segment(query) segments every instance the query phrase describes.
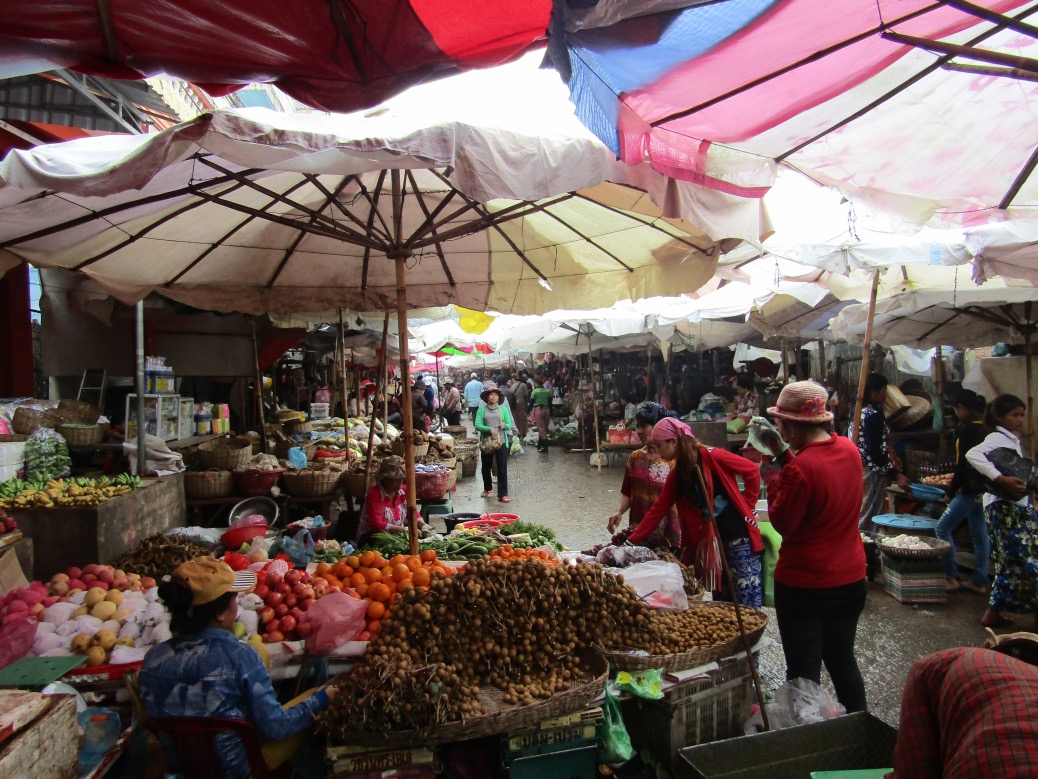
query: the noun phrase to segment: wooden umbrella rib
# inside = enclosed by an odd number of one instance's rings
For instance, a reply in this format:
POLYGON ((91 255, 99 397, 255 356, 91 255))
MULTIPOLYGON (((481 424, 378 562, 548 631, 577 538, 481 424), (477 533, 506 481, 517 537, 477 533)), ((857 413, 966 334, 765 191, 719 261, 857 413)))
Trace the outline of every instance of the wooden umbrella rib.
MULTIPOLYGON (((337 188, 334 195, 320 180, 316 174, 304 174, 306 179, 319 191, 326 196, 327 202, 317 211, 323 211, 329 204, 334 205, 337 211, 351 221, 358 227, 364 230, 366 234, 370 234, 374 229, 373 224, 367 224, 360 218, 343 205, 337 198, 351 181, 355 181, 360 184, 359 176, 353 175, 344 176, 337 188)), ((388 233, 382 237, 388 239, 388 233)))
POLYGON ((1038 163, 1038 146, 1035 147, 1025 164, 1021 169, 1005 194, 999 203, 998 208, 1004 210, 1009 207, 1023 186, 1033 173, 1038 163))
MULTIPOLYGON (((382 224, 387 227, 378 210, 378 203, 387 173, 387 169, 382 169, 379 173, 379 177, 376 183, 376 189, 372 197, 368 192, 361 181, 361 190, 369 204, 369 211, 367 223, 369 232, 377 215, 382 224)), ((367 290, 369 266, 372 247, 365 247, 362 264, 361 288, 362 292, 367 290)))
POLYGON ((881 24, 857 35, 813 53, 795 62, 703 102, 693 107, 679 111, 649 123, 654 128, 675 120, 682 119, 754 88, 857 43, 894 26, 926 14, 941 6, 937 4, 916 10, 889 22, 881 24))
MULTIPOLYGON (((189 194, 197 194, 200 188, 207 188, 224 184, 237 180, 237 177, 221 176, 206 181, 201 184, 194 184, 166 192, 148 196, 95 211, 59 224, 50 226, 0 243, 0 249, 8 248, 15 245, 46 237, 88 223, 97 219, 104 219, 114 214, 141 206, 172 199, 189 194)), ((251 169, 240 172, 246 176, 266 172, 262 169, 251 169)))
MULTIPOLYGON (((133 234, 128 234, 127 238, 114 246, 90 257, 73 266, 73 270, 79 271, 117 252, 141 239, 159 227, 188 212, 206 203, 205 199, 198 199, 183 206, 167 214, 133 234)), ((244 186, 240 182, 236 182, 220 195, 227 195, 244 186)))
MULTIPOLYGON (((164 286, 168 288, 179 282, 181 278, 192 270, 210 254, 226 242, 235 233, 246 226, 254 220, 260 218, 258 214, 248 216, 242 221, 233 227, 215 242, 209 246, 197 257, 193 260, 170 280, 166 282, 164 286)), ((300 182, 296 186, 302 186, 304 182, 300 182)), ((276 201, 272 200, 268 207, 276 201)))
POLYGON ((428 220, 411 234, 408 238, 407 245, 413 245, 418 240, 437 231, 441 225, 448 224, 468 212, 472 211, 477 201, 465 198, 458 190, 452 188, 448 194, 440 204, 445 205, 447 200, 452 199, 456 196, 461 196, 465 202, 465 205, 457 209, 438 221, 428 220))
MULTIPOLYGON (((270 290, 276 282, 287 263, 307 233, 301 229, 291 245, 286 250, 282 258, 277 267, 265 286, 270 290)), ((326 191, 326 201, 315 213, 311 218, 311 224, 314 220, 314 217, 320 214, 325 208, 337 202, 337 198, 350 181, 350 177, 344 176, 334 192, 326 191)))
POLYGON ((886 40, 954 57, 956 56, 992 64, 1018 68, 1029 71, 1038 71, 1038 61, 1030 58, 990 51, 971 46, 954 44, 906 35, 891 31, 884 31, 880 36, 886 40))
POLYGON ((252 215, 258 216, 268 221, 309 232, 321 236, 361 246, 371 246, 376 249, 381 247, 368 241, 358 241, 352 231, 346 234, 315 224, 308 224, 292 219, 260 211, 254 208, 230 201, 224 201, 218 196, 203 192, 197 192, 198 196, 229 209, 252 215))
MULTIPOLYGON (((275 198, 280 202, 310 217, 315 223, 319 223, 331 230, 351 235, 359 241, 367 240, 364 235, 345 226, 331 218, 319 213, 308 207, 294 201, 277 192, 247 179, 244 183, 251 189, 265 196, 275 198)), ((238 179, 236 174, 224 168, 208 158, 201 158, 200 162, 210 167, 238 179)))
POLYGON ((617 256, 591 237, 583 233, 549 210, 544 210, 545 214, 553 219, 578 236, 584 241, 597 249, 620 265, 628 271, 633 273, 633 269, 617 256))
POLYGON ((962 0, 936 0, 941 4, 951 7, 973 16, 996 23, 1001 27, 1019 32, 1038 39, 1038 27, 1017 20, 984 7, 962 0))
POLYGON ((690 239, 674 234, 658 225, 658 219, 649 217, 643 219, 637 215, 619 208, 599 202, 577 191, 574 196, 598 207, 628 218, 646 227, 657 230, 665 235, 702 253, 707 252, 713 246, 701 247, 690 239))
MULTIPOLYGON (((498 224, 491 224, 489 228, 495 230, 504 240, 530 270, 536 274, 542 282, 549 283, 547 278, 529 259, 523 250, 519 248, 511 238, 501 228, 498 224)), ((482 204, 477 208, 483 209, 482 204)))
MULTIPOLYGON (((416 201, 428 221, 430 218, 430 212, 424 200, 424 196, 419 188, 412 171, 408 170, 405 174, 406 179, 410 181, 413 188, 416 201)), ((451 287, 455 287, 456 283, 450 270, 440 243, 435 243, 434 248, 438 257, 443 271, 451 287)), ((433 233, 435 237, 435 230, 433 233)))
MULTIPOLYGON (((358 177, 358 181, 360 193, 368 202, 370 207, 379 221, 381 227, 378 231, 381 235, 385 236, 386 243, 391 242, 392 231, 389 224, 385 220, 382 215, 377 209, 377 205, 388 171, 386 168, 379 171, 379 177, 376 183, 376 187, 374 195, 367 189, 362 180, 358 177)), ((369 224, 371 224, 373 230, 373 220, 369 218, 369 224)))
MULTIPOLYGON (((776 162, 781 162, 811 144, 831 133, 855 121, 894 97, 900 94, 922 79, 939 69, 951 60, 952 56, 944 56, 903 82, 852 114, 808 139, 798 144, 775 158, 776 162)), ((972 46, 983 42, 1002 30, 1005 24, 983 32, 966 43, 972 46)), ((1028 17, 1036 12, 1038 8, 1032 8, 1021 13, 1008 21, 1017 21, 1028 17)))
MULTIPOLYGON (((432 244, 476 233, 491 227, 519 218, 525 217, 537 212, 544 211, 551 206, 565 201, 573 197, 573 193, 568 193, 548 201, 523 201, 493 214, 487 211, 484 204, 478 204, 474 209, 483 215, 481 219, 440 234, 434 239, 427 238, 407 244, 410 249, 422 248, 432 244), (523 207, 527 210, 517 210, 523 207)), ((461 193, 463 197, 476 204, 476 202, 461 193)))
POLYGON ((964 63, 946 62, 940 66, 942 70, 985 76, 1033 82, 1038 82, 1038 72, 1013 68, 966 64, 964 63))

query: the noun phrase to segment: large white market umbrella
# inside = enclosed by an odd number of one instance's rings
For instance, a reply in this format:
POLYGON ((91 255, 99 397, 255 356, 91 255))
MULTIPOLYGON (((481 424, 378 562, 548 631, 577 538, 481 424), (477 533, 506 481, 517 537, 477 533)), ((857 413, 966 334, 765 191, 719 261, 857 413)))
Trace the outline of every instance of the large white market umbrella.
MULTIPOLYGON (((692 185, 672 186, 652 171, 619 165, 597 140, 585 134, 561 136, 457 121, 428 123, 392 110, 348 117, 283 115, 266 112, 214 112, 156 135, 99 137, 12 153, 0 166, 0 257, 82 271, 120 299, 137 300, 153 292, 205 309, 289 313, 346 307, 361 310, 398 308, 398 332, 406 332, 406 306, 458 303, 477 309, 519 310, 544 306, 544 300, 605 299, 651 294, 664 287, 696 288, 712 274, 716 243, 682 220, 665 219, 638 182, 649 186, 659 200, 674 209, 692 185)), ((408 404, 404 404, 406 438, 412 435, 408 404)), ((402 374, 406 376, 407 349, 401 349, 402 374)))

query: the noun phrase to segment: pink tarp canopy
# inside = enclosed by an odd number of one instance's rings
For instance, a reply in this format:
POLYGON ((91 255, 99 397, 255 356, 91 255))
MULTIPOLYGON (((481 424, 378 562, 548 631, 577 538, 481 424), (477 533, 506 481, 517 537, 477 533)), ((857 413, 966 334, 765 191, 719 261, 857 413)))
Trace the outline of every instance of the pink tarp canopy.
POLYGON ((627 163, 648 161, 661 172, 745 197, 761 197, 772 185, 779 163, 791 166, 822 182, 921 224, 935 216, 968 224, 1005 216, 999 209, 1038 206, 1038 181, 1032 181, 1034 158, 1033 106, 1038 87, 1026 74, 1038 79, 1038 26, 1038 6, 1022 0, 981 0, 972 6, 959 0, 731 0, 621 21, 607 28, 568 32, 565 50, 555 41, 550 53, 567 79, 581 120, 627 163), (1024 62, 982 60, 938 48, 943 42, 1024 58, 1024 62))

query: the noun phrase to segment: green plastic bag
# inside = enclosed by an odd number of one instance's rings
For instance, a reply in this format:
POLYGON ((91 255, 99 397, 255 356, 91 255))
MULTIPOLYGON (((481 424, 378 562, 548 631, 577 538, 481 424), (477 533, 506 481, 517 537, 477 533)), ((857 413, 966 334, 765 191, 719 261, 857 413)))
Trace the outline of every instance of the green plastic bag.
POLYGON ((639 697, 652 700, 663 699, 662 684, 663 669, 646 669, 637 672, 619 671, 616 678, 617 685, 620 690, 629 692, 639 697))
POLYGON ((607 764, 614 764, 623 763, 631 759, 635 753, 623 720, 620 705, 618 699, 607 691, 602 707, 603 713, 603 720, 599 727, 599 735, 602 745, 599 755, 600 762, 607 764))

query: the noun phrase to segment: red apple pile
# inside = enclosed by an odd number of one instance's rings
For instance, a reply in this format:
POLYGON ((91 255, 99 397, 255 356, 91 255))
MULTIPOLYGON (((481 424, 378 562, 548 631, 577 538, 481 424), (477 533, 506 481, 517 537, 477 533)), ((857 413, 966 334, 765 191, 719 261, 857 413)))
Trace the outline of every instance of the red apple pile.
POLYGON ((257 610, 259 621, 259 633, 265 643, 274 643, 289 640, 305 639, 311 629, 310 625, 302 621, 302 617, 314 602, 318 594, 307 572, 290 568, 284 575, 262 571, 257 572, 257 586, 254 593, 263 600, 264 605, 257 610))
POLYGON ((0 535, 10 533, 16 530, 18 526, 16 521, 13 517, 7 516, 1 507, 0 510, 0 535))
POLYGON ((103 590, 142 591, 157 585, 152 577, 129 573, 111 566, 91 563, 82 567, 70 567, 63 573, 55 574, 46 586, 46 593, 61 599, 80 591, 85 591, 95 587, 103 590))
POLYGON ((28 617, 37 617, 46 608, 54 604, 60 599, 49 594, 46 587, 40 581, 32 581, 28 587, 14 589, 5 596, 0 596, 0 624, 5 624, 11 621, 28 617))

